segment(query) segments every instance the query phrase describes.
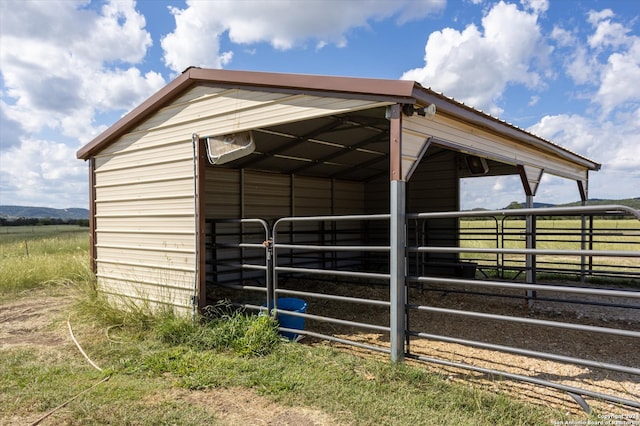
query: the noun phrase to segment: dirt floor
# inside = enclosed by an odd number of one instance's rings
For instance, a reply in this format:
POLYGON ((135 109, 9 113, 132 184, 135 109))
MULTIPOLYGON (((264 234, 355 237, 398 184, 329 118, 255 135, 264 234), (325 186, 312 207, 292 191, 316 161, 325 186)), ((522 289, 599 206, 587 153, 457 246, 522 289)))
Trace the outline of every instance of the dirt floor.
MULTIPOLYGON (((525 349, 637 368, 640 367, 640 343, 637 338, 514 323, 412 310, 409 316, 409 329, 414 331, 525 349)), ((571 303, 565 295, 548 292, 536 294, 539 299, 528 302, 522 298, 522 290, 502 290, 460 287, 443 289, 424 288, 411 289, 408 303, 450 309, 471 311, 624 330, 640 331, 640 309, 620 308, 571 303), (480 294, 464 294, 459 290, 497 293, 500 297, 490 297, 480 294), (565 301, 544 302, 543 298, 565 298, 565 301)), ((486 369, 498 370, 633 401, 640 402, 640 376, 636 375, 513 354, 412 336, 410 343, 410 352, 421 357, 466 364, 486 369)), ((541 405, 553 405, 577 414, 583 408, 565 391, 492 376, 485 373, 421 362, 423 366, 443 375, 452 381, 477 383, 492 391, 512 394, 519 398, 541 405)), ((388 309, 312 298, 308 304, 308 313, 379 325, 388 325, 388 309)), ((388 288, 357 285, 348 288, 325 282, 292 282, 286 285, 292 289, 376 299, 387 300, 388 288)), ((307 329, 382 348, 389 348, 389 338, 387 333, 367 332, 333 324, 308 321, 307 329)), ((623 407, 592 397, 585 397, 586 402, 601 413, 640 413, 637 409, 623 407)), ((580 301, 634 304, 634 301, 580 295, 580 301)), ((310 345, 319 340, 304 338, 310 345)), ((345 345, 345 349, 367 353, 345 345)))
MULTIPOLYGON (((204 407, 219 419, 219 424, 236 425, 258 424, 262 425, 309 426, 335 425, 340 424, 322 411, 301 407, 286 407, 276 404, 248 389, 241 388, 215 389, 204 391, 193 391, 176 389, 171 392, 148 396, 156 402, 161 400, 174 401, 178 399, 183 400, 189 404, 204 407)), ((68 330, 67 321, 70 306, 73 301, 73 297, 48 295, 41 291, 36 291, 30 296, 11 302, 0 303, 0 359, 2 350, 14 347, 31 347, 53 352, 61 351, 76 350, 68 330)), ((0 412, 0 425, 21 425, 31 424, 45 413, 18 417, 5 418, 0 412)), ((55 415, 41 424, 56 424, 55 415)))

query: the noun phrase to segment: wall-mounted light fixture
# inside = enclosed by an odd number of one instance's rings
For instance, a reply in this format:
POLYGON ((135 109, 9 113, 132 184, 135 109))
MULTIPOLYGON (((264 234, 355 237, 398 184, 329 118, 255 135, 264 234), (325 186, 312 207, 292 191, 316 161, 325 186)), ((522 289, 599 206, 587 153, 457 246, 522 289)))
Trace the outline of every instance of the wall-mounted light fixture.
POLYGON ((470 155, 466 155, 465 158, 465 162, 469 171, 472 176, 478 176, 485 175, 489 172, 489 168, 487 163, 484 158, 470 155))
POLYGON ((255 149, 254 139, 251 131, 242 132, 206 138, 206 144, 209 161, 215 165, 223 164, 245 156, 251 154, 255 149))
POLYGON ((415 114, 425 117, 430 119, 434 117, 436 113, 436 108, 435 104, 431 104, 425 107, 421 107, 417 108, 411 104, 405 104, 403 107, 403 113, 408 116, 411 116, 415 114))

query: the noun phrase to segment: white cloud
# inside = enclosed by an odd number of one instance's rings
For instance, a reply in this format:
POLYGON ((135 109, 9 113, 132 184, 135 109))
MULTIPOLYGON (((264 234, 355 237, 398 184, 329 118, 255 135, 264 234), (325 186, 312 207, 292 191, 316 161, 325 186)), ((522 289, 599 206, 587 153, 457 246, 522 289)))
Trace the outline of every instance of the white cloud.
POLYGON ((265 42, 277 49, 284 50, 303 45, 310 40, 316 49, 330 44, 342 47, 347 46, 347 32, 353 28, 368 27, 370 21, 394 17, 399 24, 443 10, 447 0, 415 1, 411 0, 385 1, 370 0, 328 3, 323 0, 312 0, 301 2, 296 0, 246 1, 221 0, 213 1, 187 1, 186 9, 170 8, 176 20, 176 29, 161 40, 166 66, 179 73, 189 66, 220 68, 226 65, 232 58, 233 52, 221 52, 220 39, 225 32, 232 43, 248 45, 265 42))
POLYGON ((461 179, 460 185, 461 197, 461 210, 469 210, 475 208, 496 209, 500 209, 504 208, 514 201, 520 202, 524 202, 526 196, 520 180, 519 176, 484 176, 482 177, 477 177, 461 179))
MULTIPOLYGON (((598 121, 581 115, 565 115, 547 116, 528 130, 545 138, 553 140, 561 145, 584 155, 603 165, 601 170, 590 174, 590 198, 628 198, 629 188, 637 188, 640 183, 640 107, 631 113, 621 115, 615 120, 598 121)), ((544 182, 540 187, 541 191, 545 186, 544 182)), ((571 188, 575 188, 575 184, 571 183, 571 188)))
POLYGON ((521 0, 521 4, 526 8, 524 9, 529 9, 533 11, 537 14, 541 14, 547 11, 549 7, 549 0, 521 0))
MULTIPOLYGON (((640 41, 612 10, 592 11, 581 22, 574 20, 575 28, 567 29, 556 25, 548 35, 543 35, 537 19, 548 9, 548 1, 522 0, 524 11, 511 4, 500 2, 488 9, 479 28, 472 24, 461 30, 446 28, 431 34, 425 48, 425 66, 406 72, 402 78, 411 79, 499 116, 501 96, 509 85, 519 84, 531 89, 545 88, 542 78, 550 75, 550 61, 564 61, 564 71, 579 87, 562 89, 575 98, 588 96, 595 108, 582 112, 544 117, 528 130, 603 164, 602 170, 590 174, 590 198, 627 198, 630 188, 640 188, 640 85, 634 83, 640 80, 640 41)), ((524 201, 524 194, 517 177, 488 177, 463 180, 462 208, 484 207, 501 208, 515 200, 524 201)), ((536 196, 536 201, 557 203, 575 201, 579 196, 575 182, 545 174, 536 196)), ((534 91, 528 97, 529 107, 541 103, 545 96, 543 91, 534 91)))
POLYGON ((417 81, 426 86, 445 93, 477 108, 487 110, 495 115, 500 115, 502 109, 497 105, 508 84, 522 84, 530 88, 544 86, 540 68, 545 66, 550 49, 544 42, 537 20, 537 13, 545 8, 544 2, 527 2, 533 10, 531 13, 520 10, 513 4, 507 4, 501 1, 491 8, 482 20, 482 31, 472 24, 461 31, 449 28, 430 34, 425 49, 425 66, 405 72, 402 78, 417 81))
POLYGON ((602 71, 601 76, 601 83, 596 94, 595 101, 601 105, 606 114, 618 107, 624 107, 624 105, 631 102, 637 104, 640 99, 640 61, 640 38, 635 37, 629 49, 625 51, 612 53, 608 58, 607 62, 602 71))
POLYGON ((0 178, 2 191, 2 203, 21 204, 32 204, 35 199, 41 205, 48 205, 60 208, 86 206, 88 195, 86 188, 87 171, 86 165, 78 161, 70 161, 75 156, 75 149, 64 144, 47 140, 25 139, 21 144, 2 152, 0 178), (82 198, 78 199, 78 194, 82 194, 82 198))
POLYGON ((640 80, 640 37, 629 35, 631 29, 620 22, 615 22, 616 16, 612 10, 607 9, 600 11, 590 11, 587 16, 587 21, 591 24, 593 31, 584 41, 576 33, 560 28, 555 28, 552 35, 558 43, 559 47, 569 52, 564 64, 565 70, 575 83, 588 86, 590 90, 589 95, 593 103, 600 106, 605 116, 620 108, 624 109, 635 108, 640 100, 640 85, 632 83, 640 80))
POLYGON ((587 20, 595 29, 594 33, 588 37, 588 43, 591 48, 616 47, 626 44, 627 34, 631 31, 621 23, 612 21, 615 16, 614 12, 610 9, 606 9, 601 11, 589 11, 587 20))
MULTIPOLYGON (((14 203, 29 198, 60 207, 68 207, 65 193, 72 191, 76 184, 86 189, 86 171, 82 163, 75 159, 75 150, 94 136, 104 125, 96 122, 96 114, 111 114, 115 111, 125 112, 138 104, 165 84, 161 74, 154 72, 142 73, 137 67, 144 59, 151 44, 151 37, 145 28, 145 18, 135 10, 135 1, 107 1, 95 9, 86 1, 30 1, 0 0, 0 72, 4 89, 1 94, 2 122, 11 126, 2 136, 8 135, 12 139, 2 146, 2 182, 3 202, 9 195, 14 203)), ((75 206, 84 204, 77 201, 70 204, 75 206)))
POLYGON ((165 84, 159 73, 142 74, 134 67, 106 67, 109 63, 134 64, 142 60, 151 42, 149 34, 144 29, 145 19, 133 9, 133 2, 122 2, 106 3, 99 13, 76 8, 84 4, 79 2, 15 2, 3 1, 1 13, 3 17, 1 33, 3 42, 0 52, 1 71, 6 90, 7 115, 19 119, 25 129, 32 132, 39 132, 44 127, 59 129, 66 134, 79 134, 72 127, 76 125, 84 129, 91 124, 93 115, 84 113, 86 109, 104 110, 113 109, 129 109, 165 84), (30 32, 24 30, 18 23, 23 16, 28 16, 30 32), (69 116, 78 114, 90 121, 83 122, 64 120, 69 116))
MULTIPOLYGON (((592 32, 585 35, 577 29, 571 31, 557 27, 551 33, 559 48, 558 55, 568 58, 564 64, 566 73, 576 84, 584 86, 581 96, 586 97, 599 108, 586 113, 566 114, 544 117, 528 130, 603 164, 601 170, 590 174, 589 198, 627 198, 629 193, 640 186, 640 86, 634 82, 640 81, 640 37, 629 35, 630 29, 616 20, 616 15, 611 9, 587 13, 586 20, 591 26, 592 32)), ((538 197, 551 197, 563 191, 568 192, 576 187, 573 183, 555 179, 551 184, 543 180, 538 197)))
POLYGON ((6 104, 0 101, 0 153, 3 151, 15 146, 19 144, 21 135, 22 135, 23 131, 22 127, 19 121, 13 120, 9 118, 6 112, 6 104))

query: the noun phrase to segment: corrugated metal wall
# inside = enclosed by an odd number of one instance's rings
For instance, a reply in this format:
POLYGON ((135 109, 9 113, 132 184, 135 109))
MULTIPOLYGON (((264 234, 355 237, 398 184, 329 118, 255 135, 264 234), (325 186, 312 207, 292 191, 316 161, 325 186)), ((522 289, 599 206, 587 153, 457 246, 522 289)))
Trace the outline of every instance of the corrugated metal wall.
MULTIPOLYGON (((303 216, 361 214, 365 208, 364 183, 324 178, 297 176, 248 170, 229 169, 213 166, 207 168, 206 187, 206 210, 208 219, 240 218, 259 218, 274 221, 282 217, 303 216)), ((224 244, 244 242, 259 243, 262 237, 259 230, 254 225, 216 224, 217 235, 211 237, 207 257, 208 261, 208 282, 233 283, 250 280, 263 282, 262 272, 240 271, 237 265, 241 259, 252 262, 259 262, 260 252, 223 247, 224 244)), ((353 243, 354 236, 361 239, 359 223, 341 224, 337 225, 331 222, 309 222, 279 227, 278 239, 280 243, 294 242, 300 244, 344 244, 353 243)), ((298 252, 295 257, 286 252, 279 252, 279 264, 301 265, 312 268, 322 268, 330 262, 341 261, 345 254, 320 256, 316 253, 308 254, 298 252)))
POLYGON ((95 157, 96 168, 95 173, 96 260, 98 285, 107 294, 125 296, 151 307, 159 305, 173 305, 186 312, 190 309, 194 285, 195 246, 193 156, 192 145, 188 135, 182 135, 182 140, 175 140, 169 135, 160 135, 155 131, 140 131, 126 135, 95 157))
MULTIPOLYGON (((435 157, 429 157, 435 148, 431 148, 416 168, 411 178, 407 184, 407 195, 406 206, 407 212, 414 213, 424 212, 455 211, 459 209, 459 182, 457 168, 457 152, 442 150, 435 157)), ((443 219, 419 224, 412 223, 408 235, 410 244, 425 243, 444 246, 458 246, 457 219, 443 219)), ((370 214, 385 213, 389 212, 389 179, 386 175, 367 183, 365 188, 366 202, 366 212, 370 214)), ((368 243, 374 245, 383 245, 388 243, 389 237, 388 225, 383 222, 374 222, 369 225, 366 236, 368 243)), ((432 259, 422 256, 424 262, 456 262, 455 256, 443 255, 432 259)), ((388 265, 388 257, 378 255, 374 261, 380 264, 388 265)), ((414 141, 426 140, 414 138, 414 141)), ((415 258, 411 260, 415 264, 415 258)))
MULTIPOLYGON (((456 152, 446 150, 438 151, 430 157, 435 148, 431 148, 416 169, 407 186, 407 211, 412 213, 454 211, 459 210, 459 182, 457 170, 458 166, 456 152)), ((426 245, 452 247, 458 246, 459 225, 457 218, 446 218, 446 219, 410 221, 408 225, 408 240, 410 245, 426 245)), ((410 271, 414 268, 429 268, 437 272, 436 268, 445 269, 442 265, 456 263, 458 259, 456 254, 431 253, 427 254, 414 254, 409 260, 410 271)))
POLYGON ((295 216, 360 214, 364 212, 365 202, 364 183, 323 178, 298 176, 249 170, 230 169, 211 165, 207 169, 205 195, 206 199, 206 213, 208 218, 248 218, 277 219, 282 217, 295 216))

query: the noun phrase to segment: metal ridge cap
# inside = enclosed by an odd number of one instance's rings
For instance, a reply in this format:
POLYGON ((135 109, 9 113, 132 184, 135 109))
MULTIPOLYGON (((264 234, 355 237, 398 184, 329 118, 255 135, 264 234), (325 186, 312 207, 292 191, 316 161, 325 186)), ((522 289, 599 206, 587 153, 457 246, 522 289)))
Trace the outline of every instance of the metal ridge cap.
POLYGON ((255 87, 267 87, 349 93, 362 93, 376 95, 413 97, 414 81, 372 78, 303 74, 229 70, 216 69, 192 68, 188 70, 192 79, 205 82, 217 82, 229 84, 248 85, 255 87))

